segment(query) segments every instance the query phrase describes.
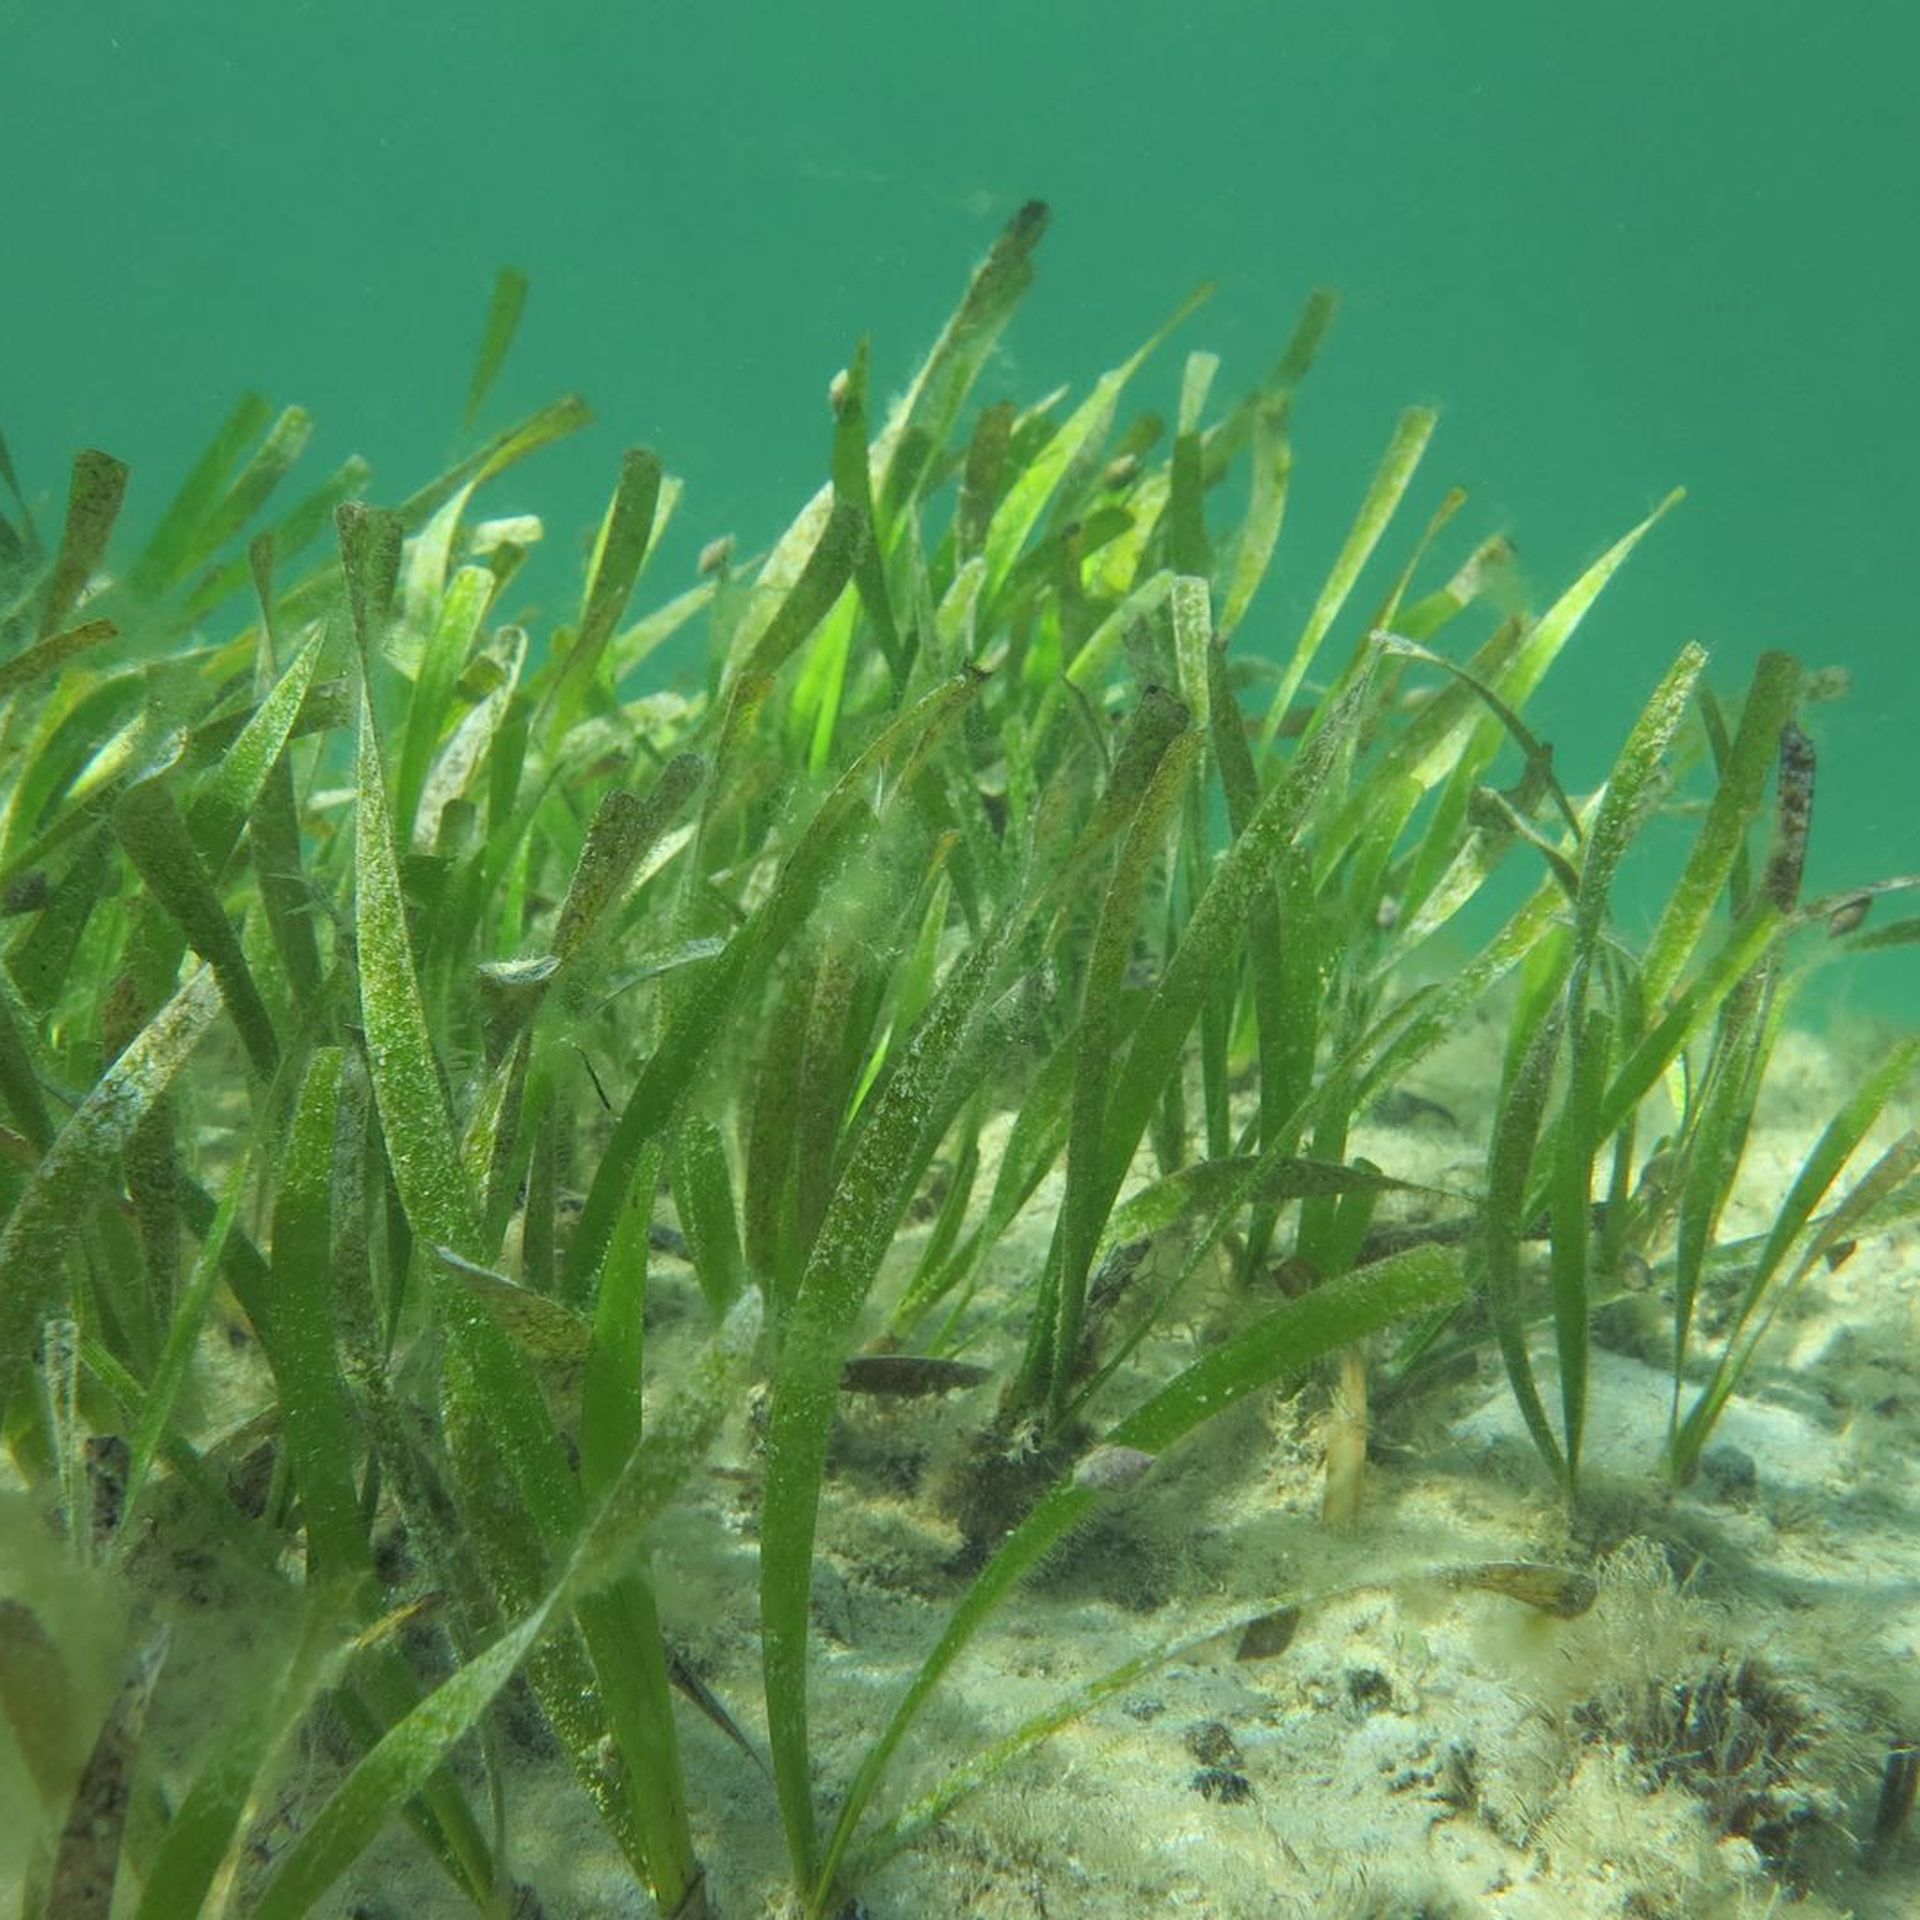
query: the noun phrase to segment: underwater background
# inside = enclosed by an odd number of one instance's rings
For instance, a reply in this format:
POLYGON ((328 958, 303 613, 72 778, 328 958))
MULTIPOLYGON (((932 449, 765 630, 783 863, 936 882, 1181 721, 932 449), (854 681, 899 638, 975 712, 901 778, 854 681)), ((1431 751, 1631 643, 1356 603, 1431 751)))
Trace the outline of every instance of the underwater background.
MULTIPOLYGON (((1287 647, 1402 406, 1437 403, 1443 425, 1411 503, 1417 520, 1455 482, 1472 491, 1464 529, 1511 533, 1536 607, 1676 484, 1690 496, 1626 569, 1532 709, 1574 791, 1599 780, 1646 686, 1690 636, 1708 644, 1723 691, 1770 645, 1852 673, 1853 698, 1812 715, 1822 760, 1811 891, 1920 868, 1920 664, 1912 589, 1920 387, 1914 379, 1920 10, 1896 0, 1531 4, 1300 6, 1264 0, 972 0, 967 6, 467 0, 105 0, 79 7, 0 0, 0 414, 27 488, 51 506, 74 448, 100 444, 135 466, 130 519, 153 515, 234 395, 248 386, 314 410, 320 462, 359 450, 395 498, 448 455, 490 278, 507 261, 532 275, 530 313, 495 405, 501 419, 568 386, 587 394, 599 423, 498 496, 547 515, 553 590, 574 572, 623 445, 654 445, 690 489, 662 575, 689 578, 698 542, 726 530, 760 549, 825 474, 831 425, 824 389, 865 331, 881 395, 903 382, 995 231, 1030 196, 1055 210, 1040 273, 985 392, 1086 383, 1125 355, 1203 278, 1220 289, 1156 365, 1167 402, 1186 347, 1220 351, 1226 391, 1265 372, 1311 285, 1336 287, 1342 313, 1295 417, 1298 472, 1279 568, 1245 641, 1287 647)), ((1838 1003, 1896 1011, 1912 980, 1900 962, 1827 973, 1838 1003)))
POLYGON ((1920 1911, 1920 918, 1920 659, 1913 614, 1918 19, 1908 7, 1186 4, 728 5, 0 0, 0 923, 0 1313, 0 1909, 124 1920, 722 1917, 873 1919, 1516 1920, 1907 1920, 1920 1911), (224 567, 309 408, 308 476, 371 461, 370 501, 348 480, 224 567), (466 515, 474 443, 570 389, 483 512, 542 516, 538 549, 466 515), (1335 560, 1389 447, 1421 446, 1442 427, 1352 596, 1335 560), (1363 639, 1381 605, 1418 641, 1504 620, 1478 690, 1418 644, 1363 639), (1096 415, 1152 339, 1128 398, 1184 429, 1129 468, 1096 415), (1567 589, 1635 549, 1587 620, 1567 589))

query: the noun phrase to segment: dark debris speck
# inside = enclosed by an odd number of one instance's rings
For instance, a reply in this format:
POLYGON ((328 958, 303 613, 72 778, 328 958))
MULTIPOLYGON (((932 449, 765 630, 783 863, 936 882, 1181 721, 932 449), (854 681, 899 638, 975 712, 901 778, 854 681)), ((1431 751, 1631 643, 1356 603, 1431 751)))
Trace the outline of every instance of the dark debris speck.
POLYGON ((1253 1793, 1252 1784, 1244 1774, 1226 1767, 1205 1767, 1193 1774, 1192 1787, 1207 1799, 1225 1805, 1243 1804, 1251 1800, 1253 1793))
POLYGON ((1392 1687, 1387 1675, 1371 1666, 1349 1669, 1345 1676, 1345 1687, 1349 1700, 1356 1709, 1369 1714, 1387 1709, 1392 1705, 1392 1687))
POLYGON ((1715 1498, 1732 1503, 1742 1503, 1752 1498, 1757 1486, 1757 1466, 1751 1454, 1736 1445, 1723 1443, 1708 1448, 1701 1458, 1701 1475, 1715 1498))
POLYGON ((1188 1749, 1204 1766, 1214 1769, 1234 1769, 1240 1766, 1242 1757, 1231 1730, 1218 1719, 1199 1723, 1188 1729, 1185 1738, 1188 1749))

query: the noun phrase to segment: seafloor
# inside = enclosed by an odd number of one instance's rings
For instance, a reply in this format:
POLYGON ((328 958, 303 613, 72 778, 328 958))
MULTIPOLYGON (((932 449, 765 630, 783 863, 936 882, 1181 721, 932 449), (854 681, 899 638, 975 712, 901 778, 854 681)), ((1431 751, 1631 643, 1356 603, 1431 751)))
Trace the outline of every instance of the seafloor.
MULTIPOLYGON (((1813 1275, 1786 1307, 1694 1486, 1672 1491, 1657 1466, 1669 1407, 1665 1319, 1655 1295, 1626 1296, 1602 1315, 1584 1498, 1570 1515, 1526 1442, 1489 1343, 1475 1368, 1375 1408, 1362 1510, 1341 1530, 1320 1518, 1332 1371, 1245 1403, 1174 1451, 1063 1548, 962 1658, 909 1741, 883 1812, 927 1790, 956 1762, 1133 1655, 1297 1603, 1298 1629, 1282 1653, 1238 1661, 1234 1636, 1149 1672, 1012 1763, 873 1870, 857 1889, 869 1920, 1138 1920, 1138 1916, 1510 1916, 1909 1915, 1920 1910, 1920 1839, 1909 1833, 1869 1860, 1881 1774, 1895 1742, 1920 1735, 1920 1376, 1920 1229, 1911 1223, 1813 1275), (1460 1580, 1460 1568, 1525 1560, 1591 1572, 1598 1597, 1578 1618, 1558 1618, 1460 1580)), ((963 1540, 940 1500, 954 1463, 993 1410, 992 1381, 938 1401, 847 1401, 822 1515, 814 1699, 823 1801, 843 1782, 964 1589, 963 1540)), ((654 1561, 669 1629, 689 1662, 756 1741, 755 1434, 743 1418, 687 1506, 661 1525, 654 1561)), ((510 1828, 529 1915, 584 1920, 649 1912, 534 1714, 509 1702, 510 1828)), ((781 1911, 782 1854, 770 1780, 705 1718, 687 1711, 683 1747, 715 1913, 731 1920, 781 1911)), ((1810 1143, 1879 1037, 1865 1030, 1784 1037, 1723 1236, 1760 1232, 1810 1143)), ((1368 1122, 1350 1147, 1407 1179, 1470 1186, 1480 1166, 1499 1037, 1490 1017, 1429 1064, 1417 1088, 1432 1101, 1398 1126, 1368 1122)), ((208 1629, 177 1640, 171 1692, 194 1661, 213 1675, 272 1623, 246 1614, 261 1585, 182 1558, 178 1546, 146 1562, 147 1578, 199 1583, 208 1629)), ((462 1907, 398 1823, 325 1911, 373 1920, 421 1920, 462 1907)), ((1169 1371, 1215 1334, 1235 1308, 1215 1284, 1182 1301, 1155 1366, 1169 1371)), ((995 1262, 993 1285, 1017 1285, 1042 1252, 1058 1185, 1049 1182, 995 1262)), ((654 1340, 698 1330, 698 1292, 665 1261, 654 1340)), ((288 1788, 284 1832, 335 1776, 319 1757, 288 1788)), ((1890 1113, 1865 1156, 1916 1117, 1890 1113)), ((1004 1368, 990 1338, 968 1356, 1004 1368)))

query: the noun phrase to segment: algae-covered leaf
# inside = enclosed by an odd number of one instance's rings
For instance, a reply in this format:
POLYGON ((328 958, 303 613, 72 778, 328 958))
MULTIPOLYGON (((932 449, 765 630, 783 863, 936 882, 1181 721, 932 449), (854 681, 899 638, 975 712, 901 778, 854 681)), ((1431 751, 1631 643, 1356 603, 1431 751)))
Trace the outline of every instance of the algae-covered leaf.
MULTIPOLYGON (((1157 869, 1170 826, 1184 800, 1203 741, 1184 706, 1169 700, 1172 713, 1159 735, 1160 751, 1143 786, 1104 895, 1084 982, 1069 1125, 1066 1187, 1059 1218, 1056 1277, 1050 1309, 1056 1329, 1052 1359, 1045 1381, 1056 1415, 1070 1386, 1084 1324, 1086 1282, 1096 1244, 1119 1184, 1118 1152, 1109 1131, 1110 1110, 1124 1030, 1120 1018, 1125 971, 1135 948, 1149 881, 1157 869)), ((1156 1056, 1143 1056, 1146 1071, 1153 1071, 1156 1056)))
POLYGON ((161 516, 149 540, 129 571, 129 584, 138 597, 151 598, 167 590, 189 570, 199 530, 226 489, 248 446, 264 433, 273 417, 271 405, 259 393, 247 392, 238 399, 161 516))
POLYGON ((180 529, 177 550, 166 556, 164 570, 142 568, 140 589, 149 595, 169 589, 194 568, 209 563, 229 540, 238 534, 263 505, 304 452, 312 432, 312 420, 303 408, 287 407, 272 421, 259 445, 216 499, 209 500, 191 525, 180 529))
POLYGON ((407 710, 395 783, 395 816, 403 842, 415 845, 419 803, 462 665, 466 663, 495 588, 494 578, 484 567, 464 566, 457 570, 439 598, 420 657, 407 710))
MULTIPOLYGON (((201 1331, 252 1170, 251 1150, 240 1155, 229 1178, 211 1225, 204 1227, 196 1260, 174 1303, 160 1357, 139 1401, 117 1527, 118 1538, 123 1545, 137 1538, 133 1529, 152 1466, 172 1425, 174 1411, 188 1374, 201 1331)), ((257 1301, 258 1287, 247 1290, 257 1301)))
POLYGON ((338 506, 334 517, 353 628, 365 672, 369 672, 386 643, 388 621, 395 601, 404 550, 404 525, 397 514, 351 501, 338 506))
POLYGON ((462 718, 439 753, 423 785, 413 821, 411 845, 425 852, 435 845, 448 809, 464 799, 482 769, 502 765, 505 744, 510 734, 514 697, 529 654, 529 637, 521 627, 500 628, 487 655, 498 676, 479 702, 462 718))
MULTIPOLYGON (((1149 620, 1171 595, 1176 576, 1169 570, 1159 570, 1129 591, 1089 635, 1068 663, 1065 680, 1083 692, 1095 691, 1105 682, 1127 635, 1140 623, 1149 620)), ((1035 730, 1050 711, 1057 694, 1051 689, 1043 695, 1035 730)))
POLYGON ((1285 349, 1267 377, 1231 409, 1205 436, 1206 484, 1210 489, 1222 480, 1252 434, 1258 433, 1258 421, 1289 405, 1294 390, 1304 379, 1318 356, 1337 311, 1337 297, 1329 287, 1311 289, 1285 349))
POLYGON ((9 447, 4 435, 0 432, 0 483, 11 497, 20 522, 17 532, 9 526, 7 532, 16 544, 17 551, 1 556, 9 560, 29 561, 38 556, 39 542, 31 511, 20 485, 9 447))
POLYGON ((1815 1209, 1920 1058, 1920 1039, 1907 1039, 1895 1045, 1832 1115, 1782 1201, 1727 1326, 1724 1352, 1684 1420, 1678 1421, 1670 1445, 1670 1464, 1678 1481, 1690 1479, 1724 1405, 1736 1389, 1782 1298, 1811 1271, 1824 1248, 1843 1239, 1871 1206, 1879 1203, 1920 1165, 1920 1137, 1908 1132, 1888 1148, 1840 1204, 1809 1234, 1815 1209), (1784 1283, 1778 1278, 1788 1254, 1805 1234, 1809 1237, 1784 1283))
POLYGON ((1261 733, 1262 746, 1272 743, 1329 631, 1403 499, 1436 426, 1437 417, 1430 409, 1410 409, 1402 416, 1349 533, 1321 589, 1273 695, 1261 733))
POLYGON ((1649 1004, 1659 1006, 1692 959, 1715 906, 1745 846, 1749 830, 1763 802, 1766 777, 1803 690, 1804 676, 1798 662, 1789 654, 1771 650, 1761 655, 1712 799, 1681 876, 1667 900, 1646 952, 1642 970, 1649 1004))
POLYGON ((717 1316, 727 1311, 746 1281, 737 1213, 720 1129, 706 1115, 694 1113, 685 1119, 671 1148, 670 1177, 676 1207, 695 1271, 710 1307, 717 1316))
POLYGON ((702 756, 687 751, 671 758, 645 797, 620 788, 609 792, 596 811, 559 915, 554 934, 554 951, 563 968, 581 956, 639 869, 640 864, 696 790, 707 769, 702 756))
POLYGON ((1016 210, 973 277, 962 301, 891 417, 880 444, 888 451, 880 493, 881 512, 890 520, 909 504, 936 454, 946 445, 968 394, 995 341, 1033 280, 1032 256, 1048 225, 1049 211, 1045 203, 1034 199, 1016 210))
POLYGON ((772 572, 771 560, 755 590, 769 612, 751 628, 745 622, 734 638, 734 655, 742 661, 735 684, 739 688, 776 673, 828 614, 852 578, 861 547, 872 535, 857 505, 836 498, 820 530, 817 542, 791 585, 784 588, 772 572), (741 654, 742 640, 751 633, 751 646, 741 654))
POLYGON ((337 1359, 330 1218, 335 1140, 344 1058, 338 1047, 316 1050, 301 1086, 280 1170, 273 1215, 272 1256, 275 1311, 262 1337, 276 1378, 289 1465, 302 1502, 311 1580, 317 1574, 363 1571, 371 1565, 371 1551, 356 1484, 351 1413, 337 1359))
POLYGON ((812 1547, 833 1408, 855 1321, 903 1216, 929 1143, 929 1122, 946 1099, 948 1074, 965 1055, 1013 926, 1008 924, 962 957, 910 1035, 836 1181, 781 1340, 768 1433, 768 1470, 760 1536, 760 1615, 770 1744, 789 1850, 797 1876, 810 1879, 815 1843, 806 1706, 806 1645, 812 1547))
MULTIPOLYGON (((1609 897, 1615 875, 1656 794, 1666 754, 1682 721, 1707 658, 1703 649, 1689 644, 1678 658, 1641 714, 1610 774, 1593 816, 1574 889, 1574 925, 1559 1019, 1567 1041, 1566 1081, 1546 1177, 1552 1223, 1550 1269, 1561 1387, 1564 1464, 1569 1492, 1577 1486, 1586 1415, 1590 1339, 1591 1213, 1595 1160, 1606 1137, 1599 1126, 1616 1022, 1608 1009, 1588 1001, 1600 965, 1609 897)), ((1501 1314, 1504 1250, 1489 1273, 1497 1322, 1501 1314)), ((1503 1345, 1513 1366, 1517 1335, 1503 1326, 1503 1345)), ((1524 1409, 1531 1383, 1516 1384, 1524 1409)))
POLYGON ((1211 726, 1211 654, 1213 639, 1209 589, 1205 578, 1184 574, 1176 576, 1171 592, 1171 610, 1178 689, 1197 729, 1204 734, 1211 726))
POLYGON ((35 1013, 45 1013, 57 999, 70 976, 74 958, 96 906, 114 890, 120 870, 110 826, 89 810, 68 816, 85 829, 29 925, 11 944, 5 961, 24 1004, 35 1013))
POLYGON ((502 266, 496 275, 480 344, 470 379, 463 419, 463 430, 471 431, 505 361, 519 326, 530 286, 525 272, 511 266, 502 266))
POLYGON ((1251 495, 1232 562, 1220 624, 1222 633, 1229 636, 1238 628, 1267 573, 1282 530, 1292 470, 1292 456, 1285 409, 1279 405, 1263 409, 1254 420, 1251 495))
POLYGON ((562 1295, 583 1300, 605 1254, 643 1149, 675 1119, 702 1063, 721 1038, 747 981, 761 976, 813 912, 833 874, 872 821, 872 791, 876 782, 925 753, 966 708, 980 687, 980 676, 965 673, 935 688, 894 719, 846 769, 800 834, 781 867, 770 894, 713 959, 699 970, 633 1088, 603 1153, 567 1253, 562 1295))
POLYGON ((1585 848, 1576 907, 1576 961, 1590 966, 1597 951, 1614 876, 1655 795, 1662 762, 1679 728, 1707 660, 1705 650, 1692 642, 1684 647, 1639 718, 1611 772, 1585 848))
POLYGON ((587 1358, 591 1337, 589 1325, 559 1302, 460 1254, 453 1248, 436 1244, 431 1249, 437 1259, 459 1278, 478 1303, 512 1340, 533 1358, 576 1365, 587 1358))
POLYGON ((1244 1623, 1236 1643, 1234 1657, 1237 1662, 1270 1659, 1284 1653, 1294 1640, 1300 1623, 1301 1611, 1297 1605, 1285 1605, 1271 1610, 1244 1623))
POLYGON ((1122 392, 1151 354, 1214 291, 1209 283, 1198 288, 1146 343, 1119 366, 1102 375, 1089 395, 1008 487, 989 523, 983 545, 988 600, 998 595, 1024 545, 1076 459, 1100 443, 1109 430, 1122 392))
POLYGON ((279 1058, 279 1046, 270 1017, 246 959, 240 939, 217 895, 175 798, 171 781, 164 776, 131 784, 117 801, 113 814, 119 837, 154 900, 173 918, 186 942, 213 967, 224 998, 252 1064, 263 1078, 270 1077, 279 1058))
POLYGON ((66 516, 59 548, 41 592, 36 638, 44 641, 62 626, 86 591, 102 563, 124 499, 130 469, 110 455, 89 449, 74 456, 66 516))
MULTIPOLYGON (((833 485, 836 498, 851 502, 871 530, 877 527, 867 432, 867 400, 870 354, 868 341, 862 338, 834 397, 837 420, 833 456, 833 485)), ((855 573, 860 599, 877 642, 898 684, 903 685, 911 660, 898 629, 888 587, 885 559, 878 538, 870 537, 859 545, 855 573)))
POLYGON ((984 408, 978 415, 963 465, 955 509, 955 536, 958 553, 964 557, 964 568, 984 569, 980 551, 1002 486, 1015 412, 1012 401, 1000 400, 984 408))
POLYGON ((250 1920, 304 1920, 324 1894, 367 1848, 401 1806, 418 1794, 485 1712, 545 1632, 564 1591, 555 1588, 514 1626, 462 1667, 386 1731, 283 1854, 250 1911, 250 1920))
POLYGON ((804 1884, 812 1880, 816 1857, 807 1684, 809 1601, 815 1529, 829 1433, 852 1330, 908 1202, 933 1111, 941 1104, 945 1082, 980 1019, 1010 926, 980 942, 958 963, 910 1037, 836 1183, 783 1334, 774 1376, 762 1521, 761 1616, 769 1739, 781 1810, 796 1878, 804 1884))
POLYGON ((590 424, 593 415, 583 399, 569 394, 493 437, 401 504, 395 514, 409 534, 425 526, 442 505, 463 487, 480 485, 532 454, 590 424))
POLYGON ((410 1618, 415 1607, 393 1614, 355 1642, 344 1635, 353 1592, 349 1583, 341 1580, 309 1588, 306 1620, 267 1699, 251 1694, 238 1700, 167 1826, 147 1875, 136 1920, 178 1920, 198 1913, 240 1829, 250 1800, 259 1794, 273 1758, 292 1737, 325 1687, 337 1683, 351 1655, 410 1618))
POLYGON ((632 1436, 580 1538, 565 1580, 576 1594, 596 1593, 625 1572, 646 1533, 704 1461, 726 1419, 738 1409, 760 1343, 764 1310, 758 1292, 749 1288, 734 1303, 695 1358, 656 1406, 649 1406, 645 1433, 632 1436))
POLYGON ((117 637, 119 630, 111 620, 97 619, 45 636, 0 664, 0 699, 55 674, 78 655, 117 637))
POLYGON ((42 1085, 43 1069, 40 1062, 35 1023, 6 967, 0 964, 0 1104, 36 1155, 51 1144, 55 1130, 42 1085))
POLYGON ((0 1711, 41 1798, 50 1808, 59 1805, 72 1790, 82 1763, 81 1731, 74 1706, 72 1674, 57 1642, 28 1603, 12 1596, 0 1596, 0 1711))
MULTIPOLYGON (((419 1792, 467 1735, 566 1607, 578 1603, 584 1616, 631 1559, 639 1537, 704 1454, 725 1413, 735 1404, 759 1327, 759 1301, 745 1297, 638 1446, 582 1536, 563 1574, 519 1620, 399 1719, 360 1760, 284 1854, 250 1912, 252 1920, 301 1920, 382 1831, 396 1808, 419 1792)), ((679 1793, 678 1782, 653 1777, 638 1784, 655 1800, 679 1793)), ((664 1680, 664 1656, 653 1647, 664 1680)), ((629 1661, 642 1650, 628 1647, 629 1661)), ((596 1649, 596 1660, 613 1651, 596 1649)))
POLYGON ((434 1052, 411 949, 371 706, 363 686, 361 693, 354 837, 356 883, 354 909, 361 1011, 370 1073, 396 1184, 411 1223, 423 1238, 465 1251, 478 1247, 478 1215, 459 1156, 453 1122, 434 1052))
POLYGON ((0 1239, 0 1410, 6 1406, 32 1351, 36 1324, 59 1296, 75 1221, 97 1210, 130 1138, 216 1019, 223 1002, 211 967, 197 968, 112 1064, 69 1119, 20 1194, 0 1239))
POLYGON ((1146 1010, 1142 1013, 1114 1082, 1107 1124, 1103 1177, 1110 1204, 1195 1019, 1207 987, 1241 937, 1256 890, 1270 882, 1275 862, 1300 832, 1338 752, 1348 744, 1366 708, 1368 684, 1364 673, 1332 704, 1325 721, 1295 755, 1216 866, 1146 1010))
POLYGON ((46 1920, 110 1920, 128 1812, 133 1802, 133 1783, 154 1689, 169 1646, 169 1630, 163 1627, 145 1644, 113 1704, 82 1769, 59 1841, 44 1912, 46 1920))
POLYGON ((557 743, 578 716, 606 647, 622 614, 650 547, 661 502, 662 466, 656 454, 638 447, 623 454, 619 480, 601 525, 589 567, 586 596, 580 621, 547 700, 544 721, 549 747, 557 743))
POLYGON ((308 638, 255 709, 194 796, 186 812, 192 840, 209 873, 217 877, 261 795, 298 718, 320 656, 322 638, 316 633, 308 638))
POLYGON ((1525 633, 1512 658, 1501 674, 1497 690, 1505 702, 1516 711, 1523 709, 1547 671, 1626 560, 1660 520, 1684 499, 1684 490, 1676 489, 1586 568, 1525 633))
MULTIPOLYGON (((371 478, 371 469, 363 458, 354 455, 341 463, 319 486, 299 500, 242 553, 209 564, 177 600, 177 617, 188 624, 203 618, 261 577, 259 540, 268 541, 275 568, 282 569, 333 525, 335 512, 343 502, 364 496, 371 478)), ((308 576, 270 605, 274 618, 296 625, 324 614, 338 585, 330 568, 308 576)))

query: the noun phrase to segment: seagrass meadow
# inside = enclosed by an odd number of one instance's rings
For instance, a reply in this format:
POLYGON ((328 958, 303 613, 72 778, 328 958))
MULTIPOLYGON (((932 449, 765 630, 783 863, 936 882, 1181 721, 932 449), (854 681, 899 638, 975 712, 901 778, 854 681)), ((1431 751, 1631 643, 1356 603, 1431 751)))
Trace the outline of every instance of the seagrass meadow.
POLYGON ((242 398, 177 488, 116 527, 147 478, 83 450, 63 500, 0 464, 0 1872, 21 1915, 909 1916, 1911 1913, 1916 1901, 1920 1157, 1913 1034, 1806 1029, 1792 1018, 1837 955, 1912 974, 1917 876, 1861 872, 1823 899, 1802 887, 1822 740, 1845 738, 1846 675, 1776 650, 1731 683, 1697 645, 1631 694, 1611 764, 1561 766, 1527 719, 1530 698, 1641 541, 1685 536, 1667 500, 1539 607, 1462 494, 1407 512, 1436 418, 1403 413, 1334 554, 1289 554, 1290 420, 1334 313, 1316 292, 1268 374, 1235 394, 1191 333, 1204 288, 1131 358, 1072 391, 984 398, 1048 219, 1035 203, 1009 221, 904 393, 879 401, 862 341, 831 385, 820 488, 764 553, 712 542, 690 581, 657 580, 681 489, 651 450, 628 451, 564 618, 527 611, 539 455, 588 418, 571 397, 495 432, 489 405, 529 290, 503 271, 487 313, 455 465, 410 495, 352 463, 300 482, 307 415, 242 398), (1654 845, 1672 882, 1644 938, 1614 908, 1654 845), (1169 419, 1137 403, 1141 367, 1184 351, 1169 419), (1266 612, 1279 571, 1310 583, 1297 629, 1266 612))

